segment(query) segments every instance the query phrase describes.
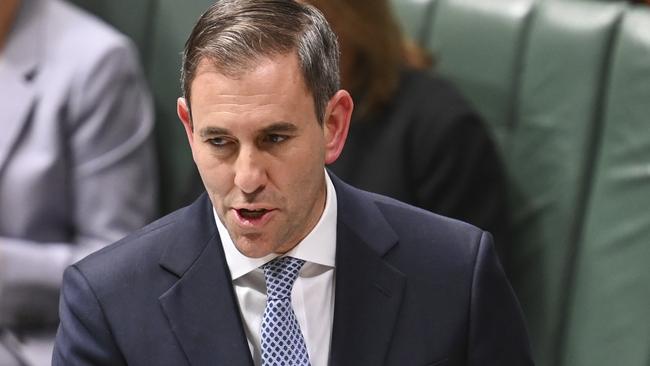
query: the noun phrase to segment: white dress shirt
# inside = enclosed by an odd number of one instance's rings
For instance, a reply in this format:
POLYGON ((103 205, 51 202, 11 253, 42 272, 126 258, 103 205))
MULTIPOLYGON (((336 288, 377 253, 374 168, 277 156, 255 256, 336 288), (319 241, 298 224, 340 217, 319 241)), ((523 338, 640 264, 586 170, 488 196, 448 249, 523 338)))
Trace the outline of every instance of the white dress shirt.
MULTIPOLYGON (((292 295, 292 305, 305 340, 310 360, 312 366, 324 366, 328 365, 333 320, 334 300, 337 206, 336 192, 330 179, 326 172, 326 201, 324 211, 315 227, 300 243, 285 255, 301 259, 305 262, 294 284, 292 295)), ((255 365, 261 365, 261 325, 267 297, 264 273, 259 267, 277 257, 277 254, 270 254, 261 258, 249 258, 239 252, 236 248, 225 227, 218 218, 215 211, 214 215, 232 278, 249 346, 255 365)))

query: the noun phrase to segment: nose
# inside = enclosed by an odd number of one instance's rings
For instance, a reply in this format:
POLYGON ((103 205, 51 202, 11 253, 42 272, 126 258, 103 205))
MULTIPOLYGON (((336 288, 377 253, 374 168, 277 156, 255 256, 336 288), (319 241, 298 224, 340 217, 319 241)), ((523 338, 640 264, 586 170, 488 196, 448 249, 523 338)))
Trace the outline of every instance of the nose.
POLYGON ((235 164, 235 185, 243 192, 247 194, 252 194, 262 190, 266 184, 267 178, 266 170, 261 156, 252 149, 248 149, 242 148, 235 164))

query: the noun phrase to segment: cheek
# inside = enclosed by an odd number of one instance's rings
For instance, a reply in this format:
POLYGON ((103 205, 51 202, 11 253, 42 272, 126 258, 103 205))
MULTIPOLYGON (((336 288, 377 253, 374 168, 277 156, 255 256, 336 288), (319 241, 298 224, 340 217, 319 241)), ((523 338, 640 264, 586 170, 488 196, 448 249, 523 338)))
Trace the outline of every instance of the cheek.
POLYGON ((233 185, 232 182, 225 179, 224 175, 215 171, 208 171, 206 172, 200 172, 203 183, 206 190, 213 205, 221 219, 224 220, 226 213, 226 207, 229 207, 232 200, 232 198, 229 194, 232 190, 233 185))
POLYGON ((285 177, 291 177, 291 181, 287 183, 293 182, 299 185, 308 183, 315 179, 315 175, 320 175, 324 167, 324 149, 319 147, 320 148, 309 148, 297 149, 290 154, 290 161, 285 162, 278 167, 285 177))
POLYGON ((195 162, 204 185, 211 195, 212 196, 218 196, 222 198, 229 192, 234 183, 234 178, 230 172, 231 171, 228 167, 209 156, 203 155, 199 155, 197 160, 195 156, 195 162))
POLYGON ((194 135, 193 141, 191 145, 191 149, 192 157, 197 167, 201 168, 202 165, 205 165, 206 160, 207 152, 204 145, 202 141, 199 140, 198 136, 194 135))
POLYGON ((296 203, 300 205, 309 205, 322 183, 324 171, 323 155, 322 150, 316 150, 312 149, 299 155, 300 159, 295 159, 291 164, 284 164, 284 176, 287 177, 285 181, 287 185, 291 186, 291 190, 296 197, 301 197, 296 203))
POLYGON ((223 174, 217 174, 216 171, 208 171, 201 173, 201 175, 204 183, 208 190, 214 194, 218 194, 220 196, 224 196, 229 190, 228 186, 231 186, 225 178, 223 174))

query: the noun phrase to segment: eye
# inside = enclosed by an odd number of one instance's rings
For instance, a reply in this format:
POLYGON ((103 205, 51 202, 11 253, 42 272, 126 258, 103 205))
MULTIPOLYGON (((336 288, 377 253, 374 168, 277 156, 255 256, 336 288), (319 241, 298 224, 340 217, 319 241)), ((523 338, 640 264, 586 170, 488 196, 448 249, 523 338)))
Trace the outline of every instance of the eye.
POLYGON ((219 147, 223 147, 229 144, 230 142, 229 140, 222 137, 214 137, 210 139, 208 139, 208 143, 214 146, 219 147))
POLYGON ((277 134, 268 134, 264 139, 264 141, 273 144, 277 144, 281 143, 285 141, 289 138, 289 136, 277 134))
POLYGON ((207 140, 208 143, 217 148, 224 148, 230 146, 234 142, 229 139, 222 137, 215 137, 207 140))

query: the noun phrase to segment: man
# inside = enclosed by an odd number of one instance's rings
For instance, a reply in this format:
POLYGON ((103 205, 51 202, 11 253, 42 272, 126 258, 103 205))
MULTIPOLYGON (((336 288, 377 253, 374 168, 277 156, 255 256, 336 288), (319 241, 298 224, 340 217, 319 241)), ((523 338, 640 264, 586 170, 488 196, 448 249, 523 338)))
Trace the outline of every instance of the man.
POLYGON ((207 193, 187 208, 179 210, 114 245, 88 257, 65 272, 60 309, 61 320, 52 364, 58 365, 531 365, 527 337, 518 305, 493 252, 490 235, 470 225, 432 214, 399 202, 352 188, 327 172, 323 166, 336 160, 343 147, 353 106, 349 93, 339 89, 337 41, 321 14, 312 7, 286 0, 222 0, 213 5, 198 21, 185 47, 182 78, 185 97, 178 100, 178 110, 207 193))
POLYGON ((54 338, 58 323, 57 315, 61 278, 66 267, 96 250, 121 238, 151 221, 156 215, 157 186, 152 135, 153 127, 152 103, 133 47, 128 39, 95 18, 64 2, 56 0, 0 0, 0 104, 2 127, 0 134, 0 366, 13 365, 8 359, 22 359, 30 365, 50 365, 54 338))

